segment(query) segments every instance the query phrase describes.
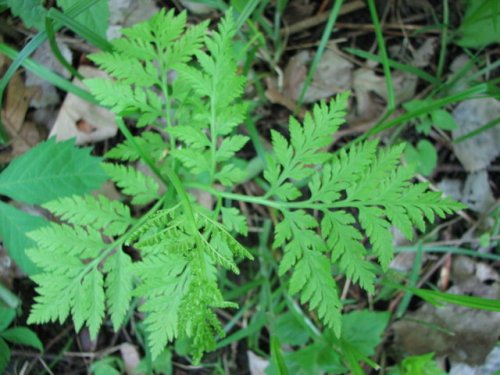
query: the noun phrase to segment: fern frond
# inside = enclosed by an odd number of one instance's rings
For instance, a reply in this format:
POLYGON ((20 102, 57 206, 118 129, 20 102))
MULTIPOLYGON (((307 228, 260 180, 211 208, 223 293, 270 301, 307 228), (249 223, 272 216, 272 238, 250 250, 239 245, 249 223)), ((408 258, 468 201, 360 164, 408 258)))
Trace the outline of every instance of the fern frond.
POLYGON ((359 283, 361 287, 371 293, 374 293, 374 284, 375 280, 374 269, 371 263, 365 259, 367 251, 362 243, 363 236, 359 230, 354 226, 356 222, 355 218, 351 215, 341 210, 336 211, 325 211, 321 224, 321 230, 331 254, 331 259, 333 263, 337 263, 342 271, 354 282, 359 283))
POLYGON ((46 273, 42 273, 31 276, 32 280, 37 284, 36 290, 37 294, 34 305, 32 305, 28 320, 28 324, 36 324, 59 321, 62 324, 68 316, 75 297, 74 279, 70 275, 46 273))
POLYGON ((77 256, 81 259, 97 257, 96 256, 105 246, 100 233, 96 230, 91 228, 84 228, 80 226, 70 226, 64 224, 60 225, 54 223, 41 228, 27 234, 37 243, 38 247, 52 253, 65 253, 69 255, 77 256))
MULTIPOLYGON (((365 257, 370 254, 375 255, 382 268, 386 269, 393 257, 391 225, 400 228, 407 237, 411 239, 413 224, 423 231, 425 227, 425 219, 432 223, 436 216, 442 217, 463 206, 443 197, 438 193, 429 192, 426 185, 409 183, 413 175, 412 169, 400 166, 400 158, 404 148, 403 144, 377 151, 378 142, 371 141, 358 144, 332 155, 321 149, 329 144, 328 138, 343 121, 348 98, 345 94, 328 104, 315 105, 312 115, 306 116, 302 125, 292 117, 289 124, 289 139, 277 131, 271 131, 274 158, 269 158, 263 177, 269 182, 270 188, 265 197, 274 197, 282 215, 282 220, 275 226, 275 237, 273 247, 283 247, 284 254, 279 270, 281 275, 292 270, 292 291, 301 293, 303 302, 309 302, 310 308, 332 313, 328 316, 318 313, 325 323, 340 333, 340 302, 329 306, 325 299, 306 288, 306 280, 310 276, 314 261, 320 269, 324 278, 332 279, 330 268, 325 263, 324 252, 332 253, 330 259, 348 277, 370 293, 374 293, 375 269, 365 257), (318 220, 305 209, 316 209, 321 225, 318 233, 318 220), (307 189, 299 188, 298 180, 307 179, 307 189), (370 242, 367 249, 363 243, 366 236, 370 242), (353 209, 353 214, 347 212, 349 208, 353 209)), ((318 281, 313 284, 318 293, 330 293, 318 281)))
POLYGON ((123 192, 123 193, 132 197, 132 204, 146 204, 158 198, 158 192, 159 186, 153 177, 144 174, 136 169, 126 166, 117 164, 105 163, 102 166, 105 171, 123 192))
POLYGON ((104 283, 102 273, 97 270, 97 268, 95 268, 83 277, 82 281, 76 284, 75 293, 75 297, 72 309, 72 315, 75 326, 75 330, 79 331, 84 324, 88 325, 91 338, 96 338, 104 317, 105 309, 105 304, 104 283))
POLYGON ((114 330, 118 331, 123 322, 127 312, 130 308, 130 302, 132 295, 133 284, 132 273, 132 262, 131 257, 118 248, 115 253, 107 260, 103 269, 106 274, 105 281, 105 292, 107 304, 114 330))
POLYGON ((133 266, 135 274, 140 278, 142 282, 134 291, 134 295, 139 296, 145 299, 145 303, 139 309, 147 314, 144 321, 148 335, 148 344, 154 358, 160 354, 168 343, 178 336, 178 328, 179 312, 180 306, 190 284, 191 276, 187 261, 182 255, 168 254, 169 255, 149 256, 141 262, 133 266))
POLYGON ((89 195, 79 196, 75 196, 61 199, 44 204, 43 207, 47 209, 59 217, 63 220, 73 224, 85 225, 97 230, 103 230, 104 234, 111 236, 122 235, 133 222, 130 213, 130 209, 119 201, 112 201, 102 195, 96 196, 89 195))
POLYGON ((245 236, 248 234, 248 226, 247 219, 241 214, 239 210, 234 207, 221 207, 222 220, 222 224, 231 231, 241 234, 245 236))
POLYGON ((248 137, 237 135, 230 135, 233 131, 244 119, 248 106, 240 101, 244 88, 245 78, 237 74, 238 69, 236 60, 233 50, 232 40, 236 31, 233 17, 228 13, 219 24, 218 30, 205 37, 204 41, 207 48, 206 52, 199 50, 195 52, 196 59, 198 66, 184 66, 179 69, 179 80, 186 83, 198 98, 204 99, 196 102, 196 108, 190 118, 195 118, 196 126, 190 125, 183 125, 167 129, 170 135, 176 137, 185 144, 189 146, 189 150, 177 150, 171 154, 177 158, 194 174, 207 173, 212 181, 218 180, 227 186, 239 180, 232 177, 230 171, 239 170, 231 161, 232 157, 248 142, 248 137))
POLYGON ((331 265, 327 258, 316 251, 308 250, 304 250, 302 256, 298 261, 295 267, 290 280, 290 294, 300 293, 302 304, 308 303, 310 309, 317 310, 319 318, 328 326, 333 329, 338 336, 340 336, 340 326, 338 323, 341 319, 340 311, 342 307, 335 283, 331 276, 331 265))
MULTIPOLYGON (((161 160, 167 153, 165 142, 161 136, 157 133, 149 131, 145 131, 139 136, 133 138, 135 142, 139 147, 141 149, 145 151, 152 160, 161 160)), ((135 161, 140 160, 141 156, 135 147, 129 140, 126 140, 104 154, 106 158, 124 161, 135 161)))

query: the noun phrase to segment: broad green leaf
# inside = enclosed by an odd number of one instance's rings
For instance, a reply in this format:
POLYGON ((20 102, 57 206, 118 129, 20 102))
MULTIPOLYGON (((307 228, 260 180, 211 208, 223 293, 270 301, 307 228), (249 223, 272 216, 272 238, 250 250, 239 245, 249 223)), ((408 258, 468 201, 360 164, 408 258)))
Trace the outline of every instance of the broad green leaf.
POLYGON ((455 130, 458 128, 457 124, 454 118, 448 111, 444 110, 440 109, 442 110, 437 110, 432 112, 431 115, 432 121, 434 125, 435 126, 443 130, 449 130, 447 131, 455 130))
POLYGON ((45 26, 45 16, 47 12, 43 5, 44 1, 42 0, 6 0, 6 4, 10 9, 13 15, 21 18, 26 27, 30 28, 34 27, 39 30, 44 30, 45 26))
POLYGON ((94 361, 91 366, 92 375, 119 375, 123 373, 123 369, 124 367, 123 362, 120 358, 113 356, 107 356, 97 361, 94 361), (117 370, 117 366, 121 371, 117 370))
POLYGON ((16 310, 13 308, 5 307, 1 305, 0 306, 0 332, 4 331, 12 322, 14 319, 16 315, 16 310))
POLYGON ((408 163, 416 166, 416 170, 420 173, 425 176, 429 176, 437 165, 437 152, 434 146, 428 141, 424 139, 419 141, 416 147, 408 146, 405 152, 405 158, 408 163))
POLYGON ((295 345, 299 346, 303 345, 308 341, 309 337, 307 332, 301 323, 295 315, 290 312, 281 315, 272 321, 272 326, 271 330, 272 334, 276 336, 282 344, 295 345))
POLYGON ((26 212, 19 210, 10 205, 0 202, 0 236, 9 255, 26 274, 31 275, 36 273, 38 269, 25 253, 26 250, 35 246, 35 242, 27 236, 27 233, 40 228, 48 224, 46 220, 41 217, 27 214, 26 212))
POLYGON ((342 316, 342 336, 341 340, 348 343, 366 357, 372 356, 375 352, 376 348, 381 342, 390 317, 389 313, 374 312, 367 310, 359 310, 342 316))
POLYGON ((10 349, 6 342, 0 337, 0 373, 3 373, 9 362, 10 361, 11 353, 10 349))
POLYGON ((90 155, 90 149, 80 149, 74 146, 74 140, 56 143, 56 139, 52 138, 40 144, 21 156, 15 159, 10 164, 0 175, 0 193, 17 200, 32 204, 40 204, 58 198, 78 194, 82 194, 98 188, 107 178, 100 166, 100 159, 90 155))
POLYGON ((30 346, 42 352, 43 352, 43 345, 39 338, 38 338, 37 334, 28 328, 24 327, 16 327, 7 330, 1 333, 0 332, 0 336, 4 339, 14 344, 30 346))
MULTIPOLYGON (((109 14, 108 0, 99 0, 94 4, 75 18, 75 20, 81 23, 89 29, 92 30, 101 36, 101 37, 106 38, 106 34, 108 26, 109 14)), ((78 0, 57 0, 58 5, 62 8, 64 12, 71 8, 78 0)))

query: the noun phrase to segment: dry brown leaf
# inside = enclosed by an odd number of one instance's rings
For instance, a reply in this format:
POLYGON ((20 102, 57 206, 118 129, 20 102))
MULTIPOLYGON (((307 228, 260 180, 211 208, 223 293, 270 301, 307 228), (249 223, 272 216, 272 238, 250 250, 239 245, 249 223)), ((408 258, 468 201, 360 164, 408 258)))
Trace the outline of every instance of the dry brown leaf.
POLYGON ((19 72, 18 72, 10 79, 6 92, 6 97, 3 111, 2 112, 2 121, 6 131, 10 137, 10 148, 0 154, 0 164, 7 163, 15 157, 22 154, 40 142, 46 136, 33 122, 25 122, 26 113, 27 113, 30 101, 39 90, 38 88, 28 87, 25 86, 19 72))
MULTIPOLYGON (((481 310, 477 310, 449 304, 438 308, 425 302, 421 308, 414 312, 407 314, 406 319, 396 322, 393 326, 395 333, 395 345, 403 349, 406 353, 416 355, 434 352, 439 356, 447 356, 451 362, 464 363, 472 365, 479 365, 484 363, 486 357, 495 346, 500 333, 500 313, 481 310)), ((487 283, 482 282, 478 276, 482 277, 483 266, 478 267, 474 262, 463 257, 458 257, 453 261, 452 272, 452 279, 456 284, 446 292, 454 294, 469 295, 499 300, 500 296, 500 284, 497 280, 499 275, 490 268, 488 275, 487 283)))
MULTIPOLYGON (((115 136, 117 132, 117 128, 114 114, 106 109, 92 104, 71 93, 68 93, 62 105, 56 121, 50 133, 50 136, 56 136, 57 140, 64 140, 72 138, 76 138, 76 144, 80 145, 82 144, 101 141, 115 136)), ((81 66, 79 69, 80 74, 86 78, 97 77, 106 77, 106 74, 98 69, 87 66, 81 66)), ((78 86, 85 89, 85 87, 81 81, 74 79, 73 83, 78 86)))
MULTIPOLYGON (((313 79, 304 97, 304 103, 312 103, 322 99, 328 98, 351 87, 353 65, 339 54, 335 45, 331 44, 323 54, 318 65, 313 79)), ((314 55, 308 51, 301 51, 290 59, 284 71, 284 95, 295 101, 299 99, 309 67, 314 55)))

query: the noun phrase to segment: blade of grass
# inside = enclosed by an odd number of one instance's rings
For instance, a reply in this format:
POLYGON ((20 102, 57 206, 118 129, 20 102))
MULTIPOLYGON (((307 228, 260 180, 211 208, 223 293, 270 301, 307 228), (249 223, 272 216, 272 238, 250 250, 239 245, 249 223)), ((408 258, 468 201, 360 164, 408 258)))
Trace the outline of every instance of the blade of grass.
POLYGON ((47 34, 49 44, 52 52, 56 58, 71 74, 81 80, 84 78, 65 58, 60 50, 56 40, 56 34, 54 28, 54 21, 48 17, 46 17, 45 22, 45 30, 47 34))
MULTIPOLYGON (((422 264, 423 254, 422 246, 419 242, 416 247, 416 253, 411 272, 409 277, 408 284, 413 289, 417 284, 422 264)), ((403 316, 407 309, 413 295, 408 289, 404 295, 400 303, 396 312, 396 316, 399 318, 403 316)))
POLYGON ((259 4, 260 0, 251 0, 249 1, 248 1, 236 20, 235 24, 237 29, 240 30, 257 6, 259 4))
POLYGON ((331 11, 326 25, 321 38, 320 43, 317 49, 310 68, 307 75, 302 88, 299 98, 298 102, 299 106, 302 105, 305 95, 311 83, 316 71, 321 58, 332 33, 334 25, 339 14, 343 1, 344 0, 336 0, 333 7, 331 11))
POLYGON ((437 305, 441 305, 444 303, 448 303, 476 309, 498 312, 500 312, 500 301, 495 299, 490 299, 465 295, 459 295, 431 290, 427 290, 416 288, 408 288, 411 292, 430 303, 437 305))
POLYGON ((231 344, 231 343, 239 341, 247 337, 260 331, 264 327, 268 320, 265 314, 261 310, 254 315, 254 317, 249 325, 242 329, 227 337, 220 341, 216 345, 216 350, 226 346, 231 344))
POLYGON ((494 127, 499 124, 500 124, 500 118, 497 118, 492 120, 484 125, 464 135, 459 137, 453 141, 454 144, 458 144, 479 134, 485 131, 494 127))
MULTIPOLYGON (((500 261, 500 255, 497 255, 488 253, 484 253, 472 250, 459 247, 441 246, 422 246, 422 250, 425 252, 446 253, 454 254, 459 255, 464 255, 490 260, 496 261, 500 261)), ((417 252, 417 246, 404 246, 402 247, 396 247, 395 252, 417 252)))
POLYGON ((449 11, 448 0, 443 0, 443 21, 441 38, 439 58, 438 61, 437 72, 436 74, 438 79, 441 79, 444 70, 444 66, 446 59, 446 55, 448 40, 449 11))
MULTIPOLYGON (((36 62, 27 58, 21 60, 24 67, 32 72, 36 75, 44 79, 59 88, 65 91, 70 92, 93 104, 99 105, 99 104, 90 93, 75 85, 69 81, 36 62)), ((24 51, 19 52, 4 44, 0 43, 0 53, 4 54, 12 60, 17 59, 18 55, 24 51)))
POLYGON ((447 105, 469 99, 476 98, 475 95, 483 94, 488 92, 489 87, 487 84, 483 83, 474 86, 459 93, 442 98, 433 100, 431 104, 422 107, 414 111, 408 112, 392 120, 385 122, 381 122, 358 138, 353 142, 357 143, 383 131, 404 123, 419 116, 441 108, 447 105))
POLYGON ((368 5, 373 24, 374 24, 375 34, 381 57, 382 61, 383 69, 387 87, 387 114, 392 113, 395 109, 395 99, 394 88, 393 86, 389 60, 387 53, 381 26, 378 16, 374 0, 368 0, 368 5))
MULTIPOLYGON (((440 84, 440 80, 424 71, 418 68, 389 59, 389 63, 392 68, 412 74, 430 83, 435 84, 440 84)), ((362 58, 372 60, 381 63, 382 61, 381 57, 371 53, 361 50, 353 48, 344 48, 345 51, 354 55, 362 58)))
POLYGON ((282 352, 281 345, 279 339, 275 336, 271 336, 271 361, 274 365, 278 374, 281 375, 287 375, 289 374, 282 352))

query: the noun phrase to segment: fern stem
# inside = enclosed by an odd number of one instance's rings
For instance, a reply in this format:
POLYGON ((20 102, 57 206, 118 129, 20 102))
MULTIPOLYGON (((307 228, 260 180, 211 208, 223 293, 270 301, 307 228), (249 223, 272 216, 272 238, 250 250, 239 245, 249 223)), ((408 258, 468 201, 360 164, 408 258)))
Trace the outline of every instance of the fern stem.
POLYGON ((217 137, 215 119, 215 104, 214 102, 215 90, 212 89, 212 94, 210 98, 210 109, 211 113, 210 122, 211 144, 210 146, 211 156, 211 164, 210 177, 210 181, 213 182, 215 174, 216 168, 216 157, 217 137))
MULTIPOLYGON (((170 99, 168 91, 168 67, 165 66, 162 59, 161 52, 158 52, 157 56, 157 60, 159 64, 159 72, 158 76, 162 78, 160 84, 162 93, 164 97, 165 103, 164 116, 166 123, 167 129, 172 129, 170 99)), ((175 138, 169 131, 169 141, 171 150, 175 149, 175 138)), ((173 167, 174 159, 172 158, 171 166, 173 167)))
POLYGON ((249 196, 235 193, 220 191, 210 186, 197 183, 186 183, 185 186, 191 188, 202 190, 207 192, 219 198, 225 198, 244 202, 257 204, 281 210, 296 209, 302 209, 323 210, 350 207, 359 207, 360 205, 355 202, 345 200, 332 203, 322 203, 310 199, 301 201, 293 202, 274 201, 267 198, 268 194, 261 196, 249 196))
POLYGON ((149 220, 151 215, 155 213, 164 203, 166 199, 166 194, 160 199, 159 199, 155 205, 133 225, 131 229, 112 243, 105 249, 101 253, 98 257, 89 262, 76 278, 75 278, 73 282, 77 283, 81 282, 82 277, 86 274, 93 268, 99 265, 106 257, 110 255, 113 250, 117 249, 127 241, 135 232, 138 229, 142 226, 149 220))

